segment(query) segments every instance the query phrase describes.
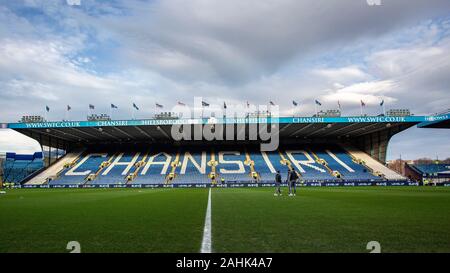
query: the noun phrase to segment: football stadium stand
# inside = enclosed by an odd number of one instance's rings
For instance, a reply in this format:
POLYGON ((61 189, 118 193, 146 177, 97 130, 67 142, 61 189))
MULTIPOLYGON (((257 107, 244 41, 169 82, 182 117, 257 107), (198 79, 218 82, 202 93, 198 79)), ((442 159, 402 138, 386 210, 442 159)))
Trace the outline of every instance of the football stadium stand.
POLYGON ((352 157, 356 160, 361 160, 361 164, 365 165, 368 169, 370 169, 372 173, 377 173, 381 174, 387 179, 393 180, 400 179, 404 179, 404 177, 392 170, 387 167, 365 153, 359 150, 348 144, 347 143, 344 147, 352 157))
MULTIPOLYGON (((196 147, 164 151, 157 149, 153 152, 151 148, 137 151, 125 151, 117 152, 105 150, 101 152, 95 151, 78 151, 74 153, 69 153, 51 166, 28 181, 28 185, 46 184, 55 185, 94 185, 123 184, 160 184, 219 183, 223 181, 227 183, 244 183, 273 182, 274 176, 278 169, 285 181, 288 169, 295 170, 299 175, 302 181, 357 181, 368 180, 372 181, 384 179, 390 175, 390 171, 379 162, 371 161, 371 168, 367 167, 362 159, 355 157, 356 152, 352 155, 338 145, 316 145, 288 145, 272 152, 261 152, 254 148, 249 151, 245 148, 237 147, 220 150, 204 149, 196 147)), ((406 179, 398 175, 394 179, 406 179)))
POLYGON ((416 168, 421 172, 425 174, 450 174, 450 164, 414 164, 416 165, 412 165, 416 168))
POLYGON ((439 184, 440 183, 449 182, 450 180, 450 164, 408 164, 419 176, 424 184, 433 183, 439 184))
POLYGON ((81 150, 77 151, 68 153, 53 164, 49 166, 49 167, 38 172, 32 177, 29 178, 28 184, 33 185, 38 185, 47 183, 49 180, 53 179, 58 176, 60 171, 65 167, 70 167, 81 155, 83 151, 81 150))
POLYGON ((225 183, 233 186, 262 185, 273 182, 276 171, 280 171, 284 182, 287 177, 288 170, 296 171, 300 180, 310 185, 345 185, 349 184, 367 185, 395 183, 405 185, 406 178, 385 166, 387 146, 392 136, 413 126, 421 128, 450 128, 448 112, 438 115, 426 116, 288 117, 213 118, 172 119, 167 118, 128 120, 63 121, 1 124, 1 128, 9 128, 37 140, 42 146, 49 147, 48 158, 44 161, 36 156, 32 159, 6 158, 4 164, 4 177, 25 186, 101 187, 106 186, 143 186, 148 187, 169 185, 196 186, 225 183), (216 131, 217 124, 224 125, 219 132, 224 137, 212 140, 188 138, 181 141, 174 139, 171 133, 174 125, 192 126, 201 130, 212 128, 216 131), (253 139, 246 125, 263 128, 275 122, 278 130, 274 135, 281 143, 275 151, 262 152, 260 144, 269 142, 261 138, 253 139), (245 125, 243 131, 238 125, 245 125), (61 151, 66 151, 65 155, 61 156, 61 151), (243 139, 238 138, 242 133, 243 139))
POLYGON ((11 183, 18 184, 26 178, 44 167, 43 156, 42 152, 37 152, 31 155, 27 155, 12 153, 6 153, 6 156, 2 163, 3 175, 3 181, 7 183, 11 183))

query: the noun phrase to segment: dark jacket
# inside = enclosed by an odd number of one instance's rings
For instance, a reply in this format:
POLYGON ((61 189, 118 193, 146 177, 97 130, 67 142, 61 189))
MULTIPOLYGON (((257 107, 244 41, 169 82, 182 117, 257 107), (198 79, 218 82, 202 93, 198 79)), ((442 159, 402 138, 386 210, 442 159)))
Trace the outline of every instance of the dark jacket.
POLYGON ((275 182, 277 183, 281 183, 282 181, 281 175, 278 173, 275 175, 275 182))
POLYGON ((298 176, 296 172, 294 171, 291 172, 290 181, 296 181, 298 178, 298 176))

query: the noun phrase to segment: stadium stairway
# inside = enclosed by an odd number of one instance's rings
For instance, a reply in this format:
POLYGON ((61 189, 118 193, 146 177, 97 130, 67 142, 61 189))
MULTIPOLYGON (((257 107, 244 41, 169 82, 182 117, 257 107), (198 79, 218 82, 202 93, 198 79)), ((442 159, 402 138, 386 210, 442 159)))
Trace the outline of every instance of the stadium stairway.
MULTIPOLYGON (((329 167, 330 163, 326 160, 322 157, 324 156, 319 157, 313 150, 309 149, 308 150, 310 154, 312 154, 316 162, 325 168, 330 174, 330 175, 334 176, 334 171, 336 171, 337 170, 333 170, 329 167)), ((340 172, 339 173, 340 175, 340 172)))
POLYGON ((345 144, 340 145, 353 157, 357 159, 364 161, 364 164, 374 172, 378 172, 382 174, 386 179, 391 180, 406 180, 406 178, 385 166, 383 164, 369 156, 369 155, 352 146, 353 145, 345 144))
POLYGON ((40 185, 45 184, 47 183, 49 179, 54 179, 58 176, 61 171, 63 171, 66 164, 72 164, 72 163, 77 161, 79 157, 83 154, 84 150, 85 149, 80 149, 73 152, 68 153, 62 157, 60 159, 37 175, 25 183, 27 185, 40 185))
POLYGON ((127 175, 125 179, 126 180, 125 183, 127 184, 131 184, 135 178, 139 175, 139 171, 145 166, 147 158, 148 158, 149 154, 148 150, 141 159, 134 164, 134 165, 130 170, 130 174, 127 175))
POLYGON ((169 169, 174 170, 171 165, 172 163, 172 153, 166 152, 157 151, 152 153, 148 153, 147 158, 147 162, 143 165, 141 167, 139 171, 137 176, 135 177, 131 183, 136 184, 167 184, 167 173, 169 169), (165 162, 170 162, 167 166, 165 162))
MULTIPOLYGON (((117 159, 121 159, 124 153, 112 153, 107 155, 108 159, 105 161, 101 161, 99 165, 98 162, 94 161, 92 165, 97 165, 98 163, 97 170, 93 173, 89 174, 85 179, 84 185, 85 184, 102 184, 100 175, 104 170, 110 166, 113 161, 117 159)), ((123 182, 124 181, 124 177, 116 178, 121 175, 118 173, 113 173, 116 175, 110 175, 107 180, 110 182, 114 181, 113 184, 118 184, 123 182)))

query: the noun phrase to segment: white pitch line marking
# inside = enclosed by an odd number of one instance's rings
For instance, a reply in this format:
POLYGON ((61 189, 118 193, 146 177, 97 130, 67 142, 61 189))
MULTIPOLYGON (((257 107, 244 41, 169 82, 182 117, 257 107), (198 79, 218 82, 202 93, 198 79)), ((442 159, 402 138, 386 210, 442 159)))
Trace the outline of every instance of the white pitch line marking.
POLYGON ((200 252, 203 253, 211 253, 212 251, 212 246, 211 248, 212 243, 211 234, 211 187, 209 190, 208 201, 205 218, 205 222, 204 226, 202 244, 200 252))

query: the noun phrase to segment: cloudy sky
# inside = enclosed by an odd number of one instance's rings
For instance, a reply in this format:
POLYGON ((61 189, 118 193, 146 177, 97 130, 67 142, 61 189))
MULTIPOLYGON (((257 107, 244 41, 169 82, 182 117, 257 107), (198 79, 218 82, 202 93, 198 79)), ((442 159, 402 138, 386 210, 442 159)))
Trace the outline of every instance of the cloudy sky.
MULTIPOLYGON (((155 1, 133 0, 98 1, 90 0, 0 0, 0 122, 12 122, 27 114, 44 115, 46 104, 50 107, 48 120, 60 120, 64 118, 66 105, 71 105, 70 119, 85 119, 89 102, 95 105, 98 112, 109 113, 110 102, 118 105, 113 118, 130 118, 133 101, 141 107, 137 118, 150 117, 154 112, 155 101, 168 107, 182 101, 192 105, 194 96, 202 96, 206 101, 217 104, 250 102, 257 104, 266 104, 272 99, 288 114, 293 99, 300 102, 300 115, 311 116, 314 111, 313 99, 320 99, 324 109, 337 108, 337 100, 341 103, 344 115, 359 115, 359 101, 364 100, 368 114, 380 114, 379 102, 383 97, 387 108, 410 108, 415 115, 433 114, 450 108, 450 0, 381 0, 380 6, 369 6, 366 0, 225 0, 155 1)), ((449 130, 411 129, 394 137, 389 148, 389 157, 415 158, 420 156, 443 157, 450 156, 449 130)), ((10 132, 2 131, 0 145, 15 137, 10 132)))

